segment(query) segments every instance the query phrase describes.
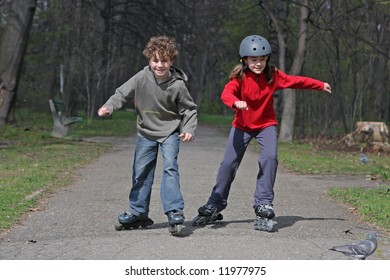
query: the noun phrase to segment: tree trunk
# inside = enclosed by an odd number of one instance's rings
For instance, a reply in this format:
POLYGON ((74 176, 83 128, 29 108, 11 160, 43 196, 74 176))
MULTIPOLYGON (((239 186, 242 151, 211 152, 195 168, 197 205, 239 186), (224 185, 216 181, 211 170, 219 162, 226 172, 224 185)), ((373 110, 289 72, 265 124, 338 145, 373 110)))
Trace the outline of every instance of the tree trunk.
MULTIPOLYGON (((107 73, 102 82, 102 91, 97 93, 97 100, 98 108, 102 104, 104 104, 107 99, 112 95, 110 88, 111 74, 112 70, 110 65, 112 59, 113 45, 112 47, 113 26, 112 19, 113 21, 112 9, 112 5, 113 5, 111 0, 104 0, 104 7, 102 11, 101 9, 101 13, 104 23, 104 31, 102 35, 102 44, 103 50, 102 67, 107 73)), ((97 108, 93 108, 94 111, 97 108)))
MULTIPOLYGON (((269 5, 270 3, 266 1, 260 1, 260 7, 265 10, 266 13, 270 18, 274 26, 275 30, 277 34, 278 50, 278 67, 281 71, 286 72, 286 59, 287 43, 286 45, 287 32, 285 24, 283 24, 281 18, 287 18, 288 12, 288 3, 278 4, 275 11, 272 10, 269 5)), ((279 121, 282 109, 283 99, 283 94, 275 93, 273 99, 274 105, 274 109, 276 113, 277 120, 279 121)))
POLYGON ((24 56, 26 49, 33 18, 36 6, 37 0, 14 0, 12 4, 7 22, 0 45, 0 127, 4 126, 10 121, 14 120, 13 113, 14 112, 13 107, 15 103, 16 94, 24 56))
MULTIPOLYGON (((295 90, 291 89, 285 89, 283 96, 283 111, 280 132, 279 137, 279 141, 284 142, 292 141, 294 133, 294 129, 296 110, 296 99, 295 90)), ((298 75, 301 71, 304 61, 304 57, 306 48, 307 28, 307 21, 309 13, 308 6, 309 5, 308 0, 301 1, 302 7, 301 6, 300 26, 298 44, 298 46, 290 72, 291 75, 298 75)))

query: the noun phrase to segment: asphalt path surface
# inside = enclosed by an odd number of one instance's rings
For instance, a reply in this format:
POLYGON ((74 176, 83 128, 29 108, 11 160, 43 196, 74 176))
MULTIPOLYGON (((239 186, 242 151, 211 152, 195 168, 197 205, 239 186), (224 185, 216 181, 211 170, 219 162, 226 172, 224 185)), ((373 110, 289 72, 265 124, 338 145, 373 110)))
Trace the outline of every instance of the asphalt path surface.
POLYGON ((207 260, 348 260, 347 256, 328 250, 333 246, 353 242, 365 238, 368 231, 376 231, 379 235, 379 249, 368 259, 377 260, 390 260, 390 243, 389 235, 359 220, 352 210, 333 201, 326 196, 326 191, 332 186, 358 186, 373 187, 379 183, 375 181, 368 181, 363 177, 335 176, 306 176, 293 174, 285 171, 280 167, 277 174, 274 206, 276 214, 274 232, 257 231, 253 229, 254 213, 252 206, 254 189, 257 171, 257 154, 255 145, 247 151, 232 187, 227 207, 223 212, 224 220, 204 227, 192 228, 191 221, 197 214, 197 209, 206 202, 215 181, 217 170, 223 155, 228 132, 202 126, 197 129, 196 139, 189 143, 182 143, 179 159, 181 178, 181 187, 185 200, 185 222, 180 237, 170 236, 167 219, 163 212, 160 199, 159 188, 161 173, 161 157, 159 161, 152 193, 150 217, 156 223, 147 229, 140 230, 118 231, 114 230, 118 215, 127 209, 131 178, 131 171, 135 141, 135 136, 120 139, 102 138, 94 138, 89 141, 111 141, 115 147, 91 164, 78 172, 72 184, 57 191, 44 199, 39 210, 29 213, 26 218, 1 237, 0 244, 0 259, 5 260, 207 260))

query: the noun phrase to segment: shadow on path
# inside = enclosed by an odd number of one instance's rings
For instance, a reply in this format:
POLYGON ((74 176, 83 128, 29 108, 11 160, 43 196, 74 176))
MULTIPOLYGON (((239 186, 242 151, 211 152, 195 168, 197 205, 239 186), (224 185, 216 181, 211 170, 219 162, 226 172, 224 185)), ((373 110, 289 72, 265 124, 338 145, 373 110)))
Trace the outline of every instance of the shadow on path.
MULTIPOLYGON (((187 237, 193 234, 196 230, 204 228, 219 230, 224 228, 230 224, 252 224, 254 221, 254 219, 247 219, 243 220, 228 220, 220 221, 203 226, 196 227, 192 226, 191 221, 187 221, 183 223, 181 234, 177 237, 187 237)), ((330 220, 339 221, 343 221, 346 219, 338 218, 328 218, 312 217, 308 218, 300 216, 278 216, 273 219, 274 225, 272 232, 276 232, 281 229, 293 226, 296 223, 300 221, 325 221, 330 220)), ((155 229, 168 228, 168 222, 158 223, 152 225, 149 229, 155 229)))
POLYGON ((300 216, 278 216, 273 220, 277 223, 274 226, 273 231, 277 231, 280 229, 293 226, 296 223, 300 221, 321 221, 332 220, 343 221, 346 219, 338 218, 323 218, 315 217, 307 218, 300 216))

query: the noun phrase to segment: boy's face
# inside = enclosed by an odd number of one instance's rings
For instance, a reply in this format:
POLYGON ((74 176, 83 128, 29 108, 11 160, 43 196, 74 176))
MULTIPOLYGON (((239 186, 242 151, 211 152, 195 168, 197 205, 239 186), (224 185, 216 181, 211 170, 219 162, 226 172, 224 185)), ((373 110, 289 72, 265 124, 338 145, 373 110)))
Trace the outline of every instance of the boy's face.
POLYGON ((253 72, 257 74, 259 74, 263 71, 265 67, 267 62, 268 56, 250 56, 246 58, 245 61, 247 64, 249 69, 253 72))
POLYGON ((159 57, 161 56, 157 53, 155 53, 155 56, 149 60, 149 64, 155 76, 158 81, 164 81, 168 79, 169 74, 169 70, 173 63, 174 62, 167 58, 165 59, 159 57))

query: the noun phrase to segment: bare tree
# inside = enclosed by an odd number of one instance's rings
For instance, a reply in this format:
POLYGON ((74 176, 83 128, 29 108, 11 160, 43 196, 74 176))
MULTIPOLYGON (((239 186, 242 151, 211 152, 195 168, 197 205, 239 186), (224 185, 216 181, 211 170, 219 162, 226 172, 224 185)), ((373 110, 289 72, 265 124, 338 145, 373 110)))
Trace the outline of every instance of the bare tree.
POLYGON ((390 27, 389 6, 375 0, 361 1, 347 1, 333 0, 321 3, 323 8, 320 21, 310 19, 316 29, 315 40, 319 42, 314 59, 318 59, 320 55, 328 61, 329 80, 331 81, 333 92, 328 114, 331 118, 321 123, 324 129, 329 129, 332 123, 341 125, 345 134, 354 130, 356 121, 363 120, 384 120, 388 111, 389 74, 388 67, 390 59, 389 52, 389 37, 390 27))
POLYGON ((0 128, 6 124, 14 121, 14 115, 13 115, 17 89, 22 67, 23 59, 26 50, 34 13, 36 8, 37 0, 13 0, 5 29, 0 46, 0 128))
MULTIPOLYGON (((289 74, 293 75, 297 75, 301 72, 304 61, 306 46, 309 10, 308 8, 309 0, 300 0, 300 14, 298 36, 297 46, 295 54, 289 74)), ((295 90, 291 89, 285 89, 283 92, 283 110, 280 130, 279 135, 279 141, 284 142, 293 140, 296 109, 296 97, 295 90)), ((269 3, 265 1, 261 1, 260 4, 269 15, 274 25, 278 35, 279 53, 279 66, 282 71, 285 71, 286 66, 285 57, 287 47, 286 38, 286 29, 284 19, 280 19, 273 11, 269 5, 269 3)), ((282 1, 277 4, 277 8, 285 10, 289 7, 283 6, 287 4, 282 1)))
MULTIPOLYGON (((283 142, 292 141, 294 133, 295 118, 296 112, 296 95, 295 90, 291 89, 285 89, 283 99, 283 112, 280 131, 279 136, 279 141, 283 142)), ((308 25, 307 22, 309 13, 308 4, 309 0, 304 0, 300 1, 301 6, 300 10, 299 31, 296 53, 289 73, 292 75, 299 75, 301 72, 303 66, 306 48, 307 32, 308 25)))
MULTIPOLYGON (((259 16, 259 1, 247 0, 201 0, 197 1, 187 0, 72 0, 0 1, 0 33, 10 37, 1 44, 0 72, 2 90, 0 94, 0 113, 3 123, 12 121, 14 104, 25 108, 48 112, 47 99, 55 97, 63 98, 65 106, 65 115, 70 116, 83 110, 91 121, 97 108, 112 94, 116 87, 141 69, 147 62, 142 54, 143 47, 151 36, 166 35, 174 37, 178 44, 180 52, 175 65, 183 69, 189 77, 188 86, 201 111, 209 113, 230 113, 229 109, 221 104, 220 95, 231 69, 238 61, 237 47, 241 39, 250 34, 259 34, 268 37, 274 51, 271 61, 286 73, 312 76, 330 83, 334 93, 330 96, 322 94, 296 94, 285 91, 275 99, 278 120, 281 125, 280 139, 296 137, 293 128, 299 117, 300 137, 323 135, 342 130, 350 131, 356 121, 365 119, 387 121, 390 115, 389 75, 390 63, 390 6, 381 1, 373 0, 362 1, 322 0, 260 1, 263 13, 259 16), (27 10, 20 15, 27 16, 29 3, 38 4, 21 74, 19 60, 4 49, 3 43, 14 44, 14 54, 26 48, 23 44, 16 44, 17 36, 6 34, 5 20, 11 5, 19 4, 27 10), (308 5, 309 11, 308 18, 303 12, 302 5, 308 5), (19 74, 21 78, 17 84, 19 74)), ((16 16, 14 11, 8 19, 8 23, 16 16)), ((17 25, 22 22, 18 17, 17 25)))

